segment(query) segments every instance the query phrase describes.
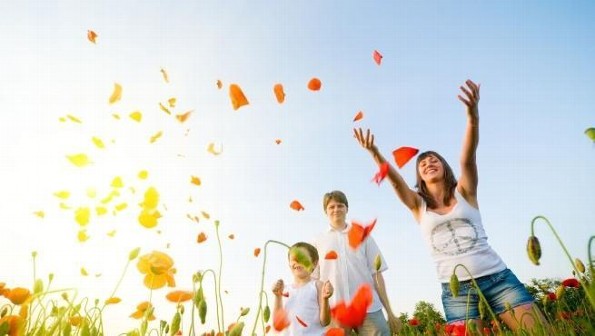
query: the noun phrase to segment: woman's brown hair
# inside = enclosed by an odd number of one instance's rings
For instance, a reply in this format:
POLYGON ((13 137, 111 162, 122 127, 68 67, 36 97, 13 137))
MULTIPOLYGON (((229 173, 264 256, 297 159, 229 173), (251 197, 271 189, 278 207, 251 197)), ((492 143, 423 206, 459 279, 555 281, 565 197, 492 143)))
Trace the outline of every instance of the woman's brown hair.
POLYGON ((417 189, 417 193, 423 198, 426 203, 428 208, 432 209, 437 206, 436 202, 430 194, 424 181, 423 181, 419 172, 419 165, 421 161, 430 156, 436 157, 442 164, 444 169, 444 177, 446 192, 443 201, 446 206, 448 206, 454 194, 457 182, 451 167, 443 157, 434 151, 425 151, 417 157, 416 168, 416 183, 415 188, 417 189))

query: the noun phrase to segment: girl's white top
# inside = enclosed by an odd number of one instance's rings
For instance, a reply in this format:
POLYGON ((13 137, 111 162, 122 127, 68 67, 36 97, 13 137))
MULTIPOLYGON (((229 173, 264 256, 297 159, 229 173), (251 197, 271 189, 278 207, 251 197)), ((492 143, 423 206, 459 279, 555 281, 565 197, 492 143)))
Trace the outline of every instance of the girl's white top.
MULTIPOLYGON (((474 278, 492 274, 506 269, 505 263, 490 246, 487 241, 487 236, 483 227, 479 210, 470 205, 455 188, 455 196, 457 203, 448 214, 441 215, 427 210, 427 203, 422 200, 421 218, 419 223, 425 240, 428 245, 435 264, 439 280, 443 282, 449 282, 454 268, 458 263, 466 266, 474 278)), ((456 273, 460 281, 471 279, 463 267, 458 267, 456 273)))
POLYGON ((316 286, 316 279, 309 282, 299 287, 294 284, 290 285, 287 291, 288 297, 285 302, 285 306, 290 324, 286 330, 285 335, 298 336, 319 336, 324 335, 326 328, 321 325, 320 320, 320 309, 318 299, 318 292, 316 286), (305 325, 305 326, 298 321, 298 317, 305 325))

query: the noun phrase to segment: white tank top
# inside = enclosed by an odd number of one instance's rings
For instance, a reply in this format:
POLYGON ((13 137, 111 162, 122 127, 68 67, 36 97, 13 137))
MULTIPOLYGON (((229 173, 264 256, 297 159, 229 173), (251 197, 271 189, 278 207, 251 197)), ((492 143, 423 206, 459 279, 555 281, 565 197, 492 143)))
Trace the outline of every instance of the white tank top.
POLYGON ((290 324, 285 335, 298 336, 320 336, 325 334, 325 329, 320 322, 320 309, 318 299, 318 292, 316 286, 316 280, 313 280, 308 283, 300 287, 296 287, 294 283, 288 287, 288 297, 285 303, 285 308, 288 314, 290 324), (304 324, 300 323, 300 319, 304 324))
MULTIPOLYGON (((455 196, 457 203, 448 214, 441 215, 427 210, 427 203, 422 200, 420 224, 423 236, 430 249, 432 257, 435 263, 438 277, 441 282, 449 282, 454 268, 458 263, 466 266, 474 278, 492 274, 506 269, 506 265, 488 243, 486 234, 483 227, 479 210, 471 206, 455 188, 455 196)), ((456 273, 460 281, 468 280, 472 277, 463 268, 459 266, 456 273)))

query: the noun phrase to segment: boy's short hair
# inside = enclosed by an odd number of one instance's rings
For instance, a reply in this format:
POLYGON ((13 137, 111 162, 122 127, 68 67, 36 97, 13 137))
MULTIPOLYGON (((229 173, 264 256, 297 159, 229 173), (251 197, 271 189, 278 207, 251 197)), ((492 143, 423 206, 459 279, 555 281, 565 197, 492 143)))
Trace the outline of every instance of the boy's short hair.
POLYGON ((346 207, 348 207, 348 201, 346 196, 343 192, 338 190, 334 190, 325 194, 323 198, 323 209, 326 213, 326 208, 332 199, 333 200, 337 202, 345 204, 346 207))
POLYGON ((305 249, 308 253, 312 262, 312 263, 317 264, 319 260, 319 255, 317 249, 312 245, 308 243, 304 242, 298 242, 291 246, 290 251, 288 254, 289 258, 291 251, 295 248, 301 248, 305 249))

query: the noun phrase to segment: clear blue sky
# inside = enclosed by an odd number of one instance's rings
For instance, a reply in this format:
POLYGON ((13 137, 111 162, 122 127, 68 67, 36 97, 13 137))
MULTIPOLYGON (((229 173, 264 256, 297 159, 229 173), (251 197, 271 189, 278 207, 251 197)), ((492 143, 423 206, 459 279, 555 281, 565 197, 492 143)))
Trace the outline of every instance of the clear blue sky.
MULTIPOLYGON (((595 5, 589 1, 566 3, 550 1, 367 1, 86 1, 4 1, 0 5, 0 102, 0 167, 3 257, 0 261, 0 280, 11 286, 31 284, 30 251, 40 251, 38 274, 56 273, 56 287, 78 287, 80 296, 106 298, 117 281, 129 250, 138 246, 145 252, 158 249, 173 256, 178 270, 178 289, 190 289, 192 272, 218 266, 212 219, 220 219, 224 254, 223 289, 227 323, 236 318, 239 307, 256 308, 262 258, 253 258, 252 250, 270 238, 290 243, 310 239, 327 226, 320 199, 325 192, 335 189, 345 190, 350 200, 349 218, 364 221, 379 219, 373 234, 390 267, 385 276, 393 310, 412 314, 415 303, 423 299, 441 309, 434 267, 414 220, 386 183, 379 187, 370 181, 377 169, 367 153, 360 149, 350 133, 353 126, 372 128, 385 155, 402 145, 441 152, 456 170, 466 114, 456 97, 459 85, 469 78, 482 84, 480 144, 478 151, 480 209, 491 244, 520 279, 571 276, 570 266, 549 231, 541 223, 537 231, 544 249, 542 267, 532 266, 524 253, 531 219, 540 213, 551 219, 573 255, 586 260, 588 237, 594 233, 595 146, 582 132, 595 124, 595 27, 592 21, 595 5), (95 206, 115 176, 121 176, 128 189, 119 198, 129 207, 116 215, 90 218, 88 242, 78 243, 72 210, 60 209, 54 191, 70 190, 69 206, 95 206), (160 190, 163 216, 157 229, 146 230, 137 223, 142 192, 150 185, 160 190), (229 83, 239 83, 251 104, 233 112, 227 91, 229 83), (158 103, 177 97, 176 113, 195 110, 184 125, 159 110, 158 103), (64 155, 86 152, 94 163, 82 169, 69 164, 64 155), (107 103, 115 81, 123 86, 122 100, 112 106, 107 103), (286 102, 279 106, 271 90, 275 82, 285 85, 286 102), (185 215, 208 211, 212 220, 193 224, 185 215), (322 79, 322 91, 312 92, 305 87, 312 76, 322 79), (211 141, 224 147, 221 155, 213 156, 205 150, 211 141), (136 109, 144 113, 142 123, 134 123, 127 115, 136 109), (107 148, 99 150, 90 142, 93 135, 104 139, 107 148), (381 67, 374 64, 371 53, 377 48, 384 56, 381 67), (296 198, 306 209, 298 214, 287 206, 296 198), (88 28, 100 35, 95 46, 85 38, 88 28), (68 114, 81 118, 82 124, 58 121, 68 114), (141 168, 150 171, 146 182, 135 178, 141 168), (196 235, 203 230, 210 238, 197 246, 196 235), (161 130, 164 135, 152 145, 147 138, 161 130), (201 177, 201 187, 189 184, 191 174, 201 177), (365 119, 354 124, 351 118, 362 109, 365 119), (163 83, 160 68, 167 69, 171 83, 163 83), (88 187, 97 190, 97 200, 85 196, 88 187), (31 214, 40 209, 47 214, 43 220, 31 214), (80 267, 85 267, 93 276, 80 277, 80 267), (117 235, 111 239, 105 234, 115 228, 117 235), (215 81, 221 80, 225 87, 218 91, 215 81), (224 238, 234 232, 235 240, 224 238)), ((122 318, 149 295, 137 270, 131 267, 118 294, 124 301, 106 313, 106 324, 117 331, 126 331, 137 324, 122 318)), ((279 277, 289 279, 283 248, 270 249, 265 290, 279 277)), ((170 319, 174 307, 159 302, 168 290, 154 292, 158 318, 170 319)), ((409 163, 400 173, 413 186, 414 167, 409 163)), ((252 327, 253 312, 246 321, 252 327)))

